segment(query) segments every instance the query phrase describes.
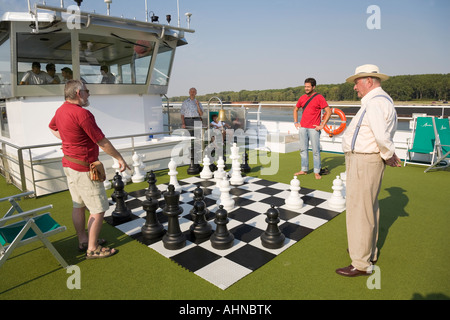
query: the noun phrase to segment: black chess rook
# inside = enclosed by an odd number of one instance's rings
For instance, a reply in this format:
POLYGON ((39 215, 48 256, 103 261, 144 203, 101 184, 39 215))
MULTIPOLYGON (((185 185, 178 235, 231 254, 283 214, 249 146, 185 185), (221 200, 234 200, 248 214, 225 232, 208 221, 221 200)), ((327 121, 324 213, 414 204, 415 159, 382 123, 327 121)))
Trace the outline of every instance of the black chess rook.
POLYGON ((212 247, 216 249, 223 250, 228 249, 232 247, 234 243, 234 235, 228 230, 227 225, 229 221, 227 211, 223 207, 221 204, 215 214, 215 220, 216 228, 215 232, 211 235, 210 239, 212 247))
POLYGON ((169 250, 175 250, 183 248, 186 244, 186 239, 185 235, 181 232, 179 220, 179 215, 184 211, 179 205, 180 192, 176 191, 174 186, 170 184, 168 187, 168 191, 164 193, 165 205, 163 209, 163 213, 168 217, 168 228, 166 234, 163 236, 162 241, 165 248, 169 250))
POLYGON ((271 207, 266 213, 267 217, 265 220, 268 224, 266 231, 261 235, 261 241, 263 246, 269 249, 277 249, 281 248, 284 244, 285 239, 285 235, 279 230, 278 223, 280 222, 279 215, 279 211, 272 204, 271 207))
POLYGON ((121 175, 117 172, 113 179, 112 185, 115 191, 114 192, 112 198, 116 201, 116 205, 115 209, 112 213, 113 223, 115 225, 123 223, 131 220, 131 210, 127 208, 125 201, 128 195, 124 190, 124 184, 121 175))
POLYGON ((143 243, 149 245, 161 239, 166 231, 159 221, 157 217, 156 212, 158 208, 158 200, 150 198, 149 200, 143 200, 143 209, 147 212, 146 218, 146 222, 141 228, 143 243))

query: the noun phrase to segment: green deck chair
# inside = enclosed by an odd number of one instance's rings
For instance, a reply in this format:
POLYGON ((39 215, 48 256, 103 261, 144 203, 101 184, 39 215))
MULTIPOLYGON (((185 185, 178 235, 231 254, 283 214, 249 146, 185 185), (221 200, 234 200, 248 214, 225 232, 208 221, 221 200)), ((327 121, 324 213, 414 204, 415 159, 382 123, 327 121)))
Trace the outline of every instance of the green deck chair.
POLYGON ((65 226, 61 226, 52 218, 48 212, 36 215, 51 208, 54 206, 50 205, 27 211, 23 211, 16 201, 22 197, 33 194, 33 192, 28 192, 17 195, 0 199, 0 202, 4 201, 8 201, 13 205, 0 220, 0 267, 4 264, 15 248, 40 240, 50 251, 62 266, 64 269, 69 265, 47 238, 51 236, 67 230, 65 226), (13 222, 15 219, 20 221, 13 222), (17 210, 17 214, 13 213, 17 210))
MULTIPOLYGON (((424 164, 411 161, 411 153, 415 153, 428 154, 432 155, 431 164, 434 160, 435 156, 435 132, 433 122, 434 117, 419 117, 415 118, 415 122, 416 120, 412 134, 412 147, 408 142, 407 156, 404 162, 405 167, 407 163, 420 164, 424 164)), ((430 165, 428 163, 424 165, 430 165)), ((410 139, 407 140, 411 141, 410 139)))
POLYGON ((450 165, 450 161, 448 161, 443 164, 442 163, 450 154, 450 123, 448 118, 438 119, 433 118, 433 126, 435 133, 436 140, 435 143, 436 155, 437 153, 436 159, 432 163, 425 171, 426 172, 432 169, 440 169, 448 167, 450 165))

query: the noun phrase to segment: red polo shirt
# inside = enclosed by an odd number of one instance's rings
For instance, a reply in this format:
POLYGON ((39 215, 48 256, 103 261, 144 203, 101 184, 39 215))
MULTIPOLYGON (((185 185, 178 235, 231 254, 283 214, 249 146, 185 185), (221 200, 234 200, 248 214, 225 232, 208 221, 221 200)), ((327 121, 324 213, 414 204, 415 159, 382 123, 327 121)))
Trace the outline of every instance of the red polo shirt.
MULTIPOLYGON (((321 119, 321 110, 328 106, 328 104, 323 96, 318 93, 310 102, 307 106, 303 111, 302 116, 300 122, 301 127, 308 128, 315 128, 314 125, 320 125, 321 119)), ((303 108, 306 102, 312 97, 304 94, 299 99, 296 105, 297 108, 303 108)))
MULTIPOLYGON (((98 159, 99 149, 97 142, 105 137, 102 131, 97 125, 94 117, 92 113, 79 105, 73 104, 66 101, 56 112, 49 125, 50 129, 58 131, 62 140, 62 149, 64 154, 73 158, 90 163, 98 159)), ((84 172, 89 171, 89 168, 69 161, 63 157, 62 161, 63 167, 69 167, 77 171, 84 172)))

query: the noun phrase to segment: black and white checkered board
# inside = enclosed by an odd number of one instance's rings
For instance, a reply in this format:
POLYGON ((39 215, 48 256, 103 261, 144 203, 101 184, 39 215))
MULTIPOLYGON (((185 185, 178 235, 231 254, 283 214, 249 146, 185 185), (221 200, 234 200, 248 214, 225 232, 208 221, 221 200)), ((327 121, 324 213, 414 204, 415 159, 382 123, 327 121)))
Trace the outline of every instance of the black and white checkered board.
MULTIPOLYGON (((289 184, 279 183, 253 177, 246 177, 243 185, 231 187, 230 193, 235 202, 235 208, 228 212, 229 222, 226 226, 235 237, 234 244, 230 249, 222 250, 213 249, 209 240, 196 244, 190 233, 189 228, 193 222, 189 212, 193 207, 193 191, 199 185, 204 189, 205 202, 210 214, 207 219, 215 231, 214 214, 218 207, 215 200, 210 195, 215 185, 213 181, 201 179, 198 175, 178 181, 182 189, 180 196, 180 205, 183 209, 183 213, 179 217, 181 230, 186 236, 186 246, 178 250, 171 250, 165 249, 161 240, 147 246, 215 285, 223 290, 271 260, 314 230, 327 222, 342 212, 329 208, 326 200, 331 196, 331 192, 326 192, 304 188, 300 190, 304 204, 300 210, 294 211, 286 208, 285 201, 290 193, 289 184), (279 226, 286 238, 284 246, 279 249, 268 249, 262 246, 260 237, 267 227, 265 220, 267 211, 273 203, 279 210, 281 219, 279 226)), ((127 206, 132 212, 133 220, 115 226, 120 230, 135 239, 142 242, 141 227, 145 224, 146 213, 142 208, 142 203, 145 199, 145 189, 128 193, 127 206)), ((159 221, 167 229, 167 217, 161 212, 164 205, 164 198, 160 197, 157 214, 159 221)), ((105 214, 105 220, 112 225, 111 213, 114 211, 115 205, 112 199, 110 208, 105 214)), ((166 192, 168 184, 158 184, 158 189, 166 192)))

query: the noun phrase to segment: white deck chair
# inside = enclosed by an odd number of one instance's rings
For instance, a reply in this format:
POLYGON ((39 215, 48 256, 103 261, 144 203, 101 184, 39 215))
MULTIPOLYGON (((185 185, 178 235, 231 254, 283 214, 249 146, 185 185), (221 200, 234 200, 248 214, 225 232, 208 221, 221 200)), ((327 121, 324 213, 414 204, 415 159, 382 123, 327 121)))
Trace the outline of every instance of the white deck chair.
POLYGON ((33 194, 33 192, 27 192, 13 196, 0 199, 0 202, 9 200, 12 206, 0 221, 0 267, 4 264, 15 248, 40 240, 50 251, 62 266, 65 268, 69 265, 47 238, 51 236, 67 230, 65 226, 61 226, 52 218, 48 212, 37 215, 39 213, 48 210, 54 206, 49 205, 24 212, 15 200, 25 196, 33 194), (20 221, 11 222, 18 219, 20 221), (17 210, 17 214, 13 213, 17 210))

